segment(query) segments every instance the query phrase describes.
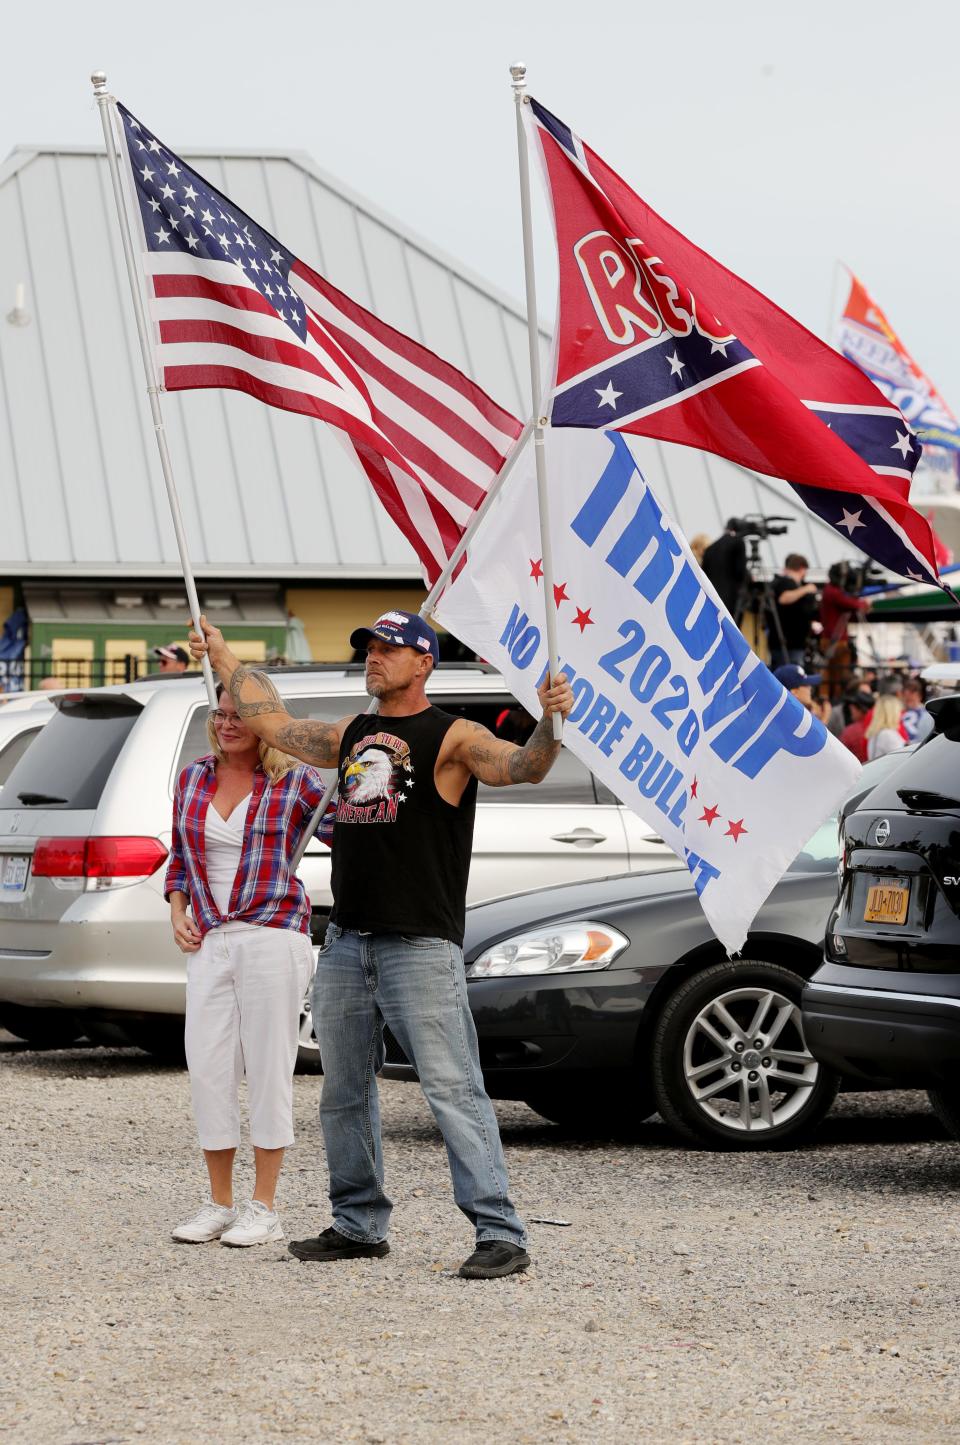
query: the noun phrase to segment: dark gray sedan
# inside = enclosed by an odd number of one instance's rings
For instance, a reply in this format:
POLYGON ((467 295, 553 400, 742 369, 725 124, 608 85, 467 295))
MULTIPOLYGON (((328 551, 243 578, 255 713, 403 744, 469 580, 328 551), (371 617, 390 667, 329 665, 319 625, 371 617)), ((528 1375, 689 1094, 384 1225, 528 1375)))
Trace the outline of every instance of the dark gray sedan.
MULTIPOLYGON (((807 1136, 831 1107, 839 1077, 812 1057, 803 1038, 800 1005, 802 987, 821 963, 825 923, 837 895, 837 818, 830 818, 816 833, 772 892, 754 921, 742 955, 730 962, 705 920, 686 870, 622 875, 517 894, 468 907, 465 952, 471 1006, 476 1023, 485 1080, 492 1098, 522 1100, 550 1120, 576 1128, 629 1130, 656 1111, 689 1142, 714 1149, 758 1149, 791 1146, 807 1136)), ((846 812, 899 760, 884 759, 865 768, 846 812)), ((386 1076, 402 1080, 416 1077, 395 1041, 388 1035, 386 1076)))

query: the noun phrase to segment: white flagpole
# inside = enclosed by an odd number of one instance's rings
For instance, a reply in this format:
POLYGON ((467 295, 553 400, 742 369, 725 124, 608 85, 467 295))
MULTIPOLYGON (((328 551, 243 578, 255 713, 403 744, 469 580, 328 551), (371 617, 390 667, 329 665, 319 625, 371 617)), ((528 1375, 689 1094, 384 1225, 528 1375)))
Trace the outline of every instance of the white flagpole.
MULTIPOLYGON (((129 218, 125 203, 119 165, 117 137, 112 127, 113 121, 119 126, 115 98, 108 92, 105 73, 97 70, 91 76, 103 129, 108 163, 117 211, 124 254, 132 297, 155 435, 194 629, 201 634, 199 601, 188 553, 182 517, 159 399, 160 390, 140 283, 129 218)), ((208 658, 204 656, 201 662, 210 708, 217 708, 217 698, 212 669, 208 658)))
MULTIPOLYGON (((526 65, 519 62, 510 67, 516 108, 522 229, 524 256, 528 341, 534 426, 534 441, 541 540, 546 626, 551 679, 559 673, 559 657, 556 626, 557 610, 554 599, 553 569, 544 434, 548 418, 540 414, 543 402, 540 363, 538 321, 532 236, 528 151, 522 112, 522 105, 529 102, 525 85, 526 65)), ((554 739, 562 739, 562 720, 559 714, 553 714, 554 739)))

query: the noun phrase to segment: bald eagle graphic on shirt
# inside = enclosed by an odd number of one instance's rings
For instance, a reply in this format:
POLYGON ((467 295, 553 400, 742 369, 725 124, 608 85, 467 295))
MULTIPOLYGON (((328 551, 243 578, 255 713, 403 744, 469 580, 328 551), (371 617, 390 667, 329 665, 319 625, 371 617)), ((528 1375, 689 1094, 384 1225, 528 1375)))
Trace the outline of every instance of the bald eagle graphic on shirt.
POLYGON ((336 821, 346 823, 366 823, 395 822, 401 804, 408 800, 414 783, 409 747, 404 741, 389 733, 382 732, 363 738, 355 744, 341 766, 336 821))

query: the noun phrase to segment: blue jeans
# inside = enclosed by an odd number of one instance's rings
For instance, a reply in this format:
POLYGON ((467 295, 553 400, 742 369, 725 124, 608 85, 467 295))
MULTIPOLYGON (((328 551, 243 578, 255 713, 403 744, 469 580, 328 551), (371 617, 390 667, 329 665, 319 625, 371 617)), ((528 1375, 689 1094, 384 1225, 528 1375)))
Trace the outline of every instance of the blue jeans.
POLYGON ((499 1239, 523 1246, 526 1232, 509 1198, 507 1174, 495 1114, 483 1085, 475 1028, 468 1002, 462 950, 444 939, 344 931, 331 922, 319 957, 313 987, 313 1019, 324 1071, 320 1116, 330 1177, 330 1196, 336 1230, 361 1243, 384 1240, 393 1206, 385 1192, 376 1072, 383 1064, 383 1027, 386 1022, 415 1069, 446 1146, 456 1203, 474 1227, 478 1241, 499 1239))

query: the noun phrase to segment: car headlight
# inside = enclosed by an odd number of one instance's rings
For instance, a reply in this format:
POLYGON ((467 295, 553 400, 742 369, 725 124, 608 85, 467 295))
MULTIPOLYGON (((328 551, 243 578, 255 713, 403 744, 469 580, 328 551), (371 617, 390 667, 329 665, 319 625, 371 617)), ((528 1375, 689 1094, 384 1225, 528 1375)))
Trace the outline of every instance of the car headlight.
POLYGON ((609 925, 592 922, 573 922, 516 935, 500 942, 486 950, 465 970, 470 979, 589 971, 604 969, 628 946, 630 940, 609 925))

